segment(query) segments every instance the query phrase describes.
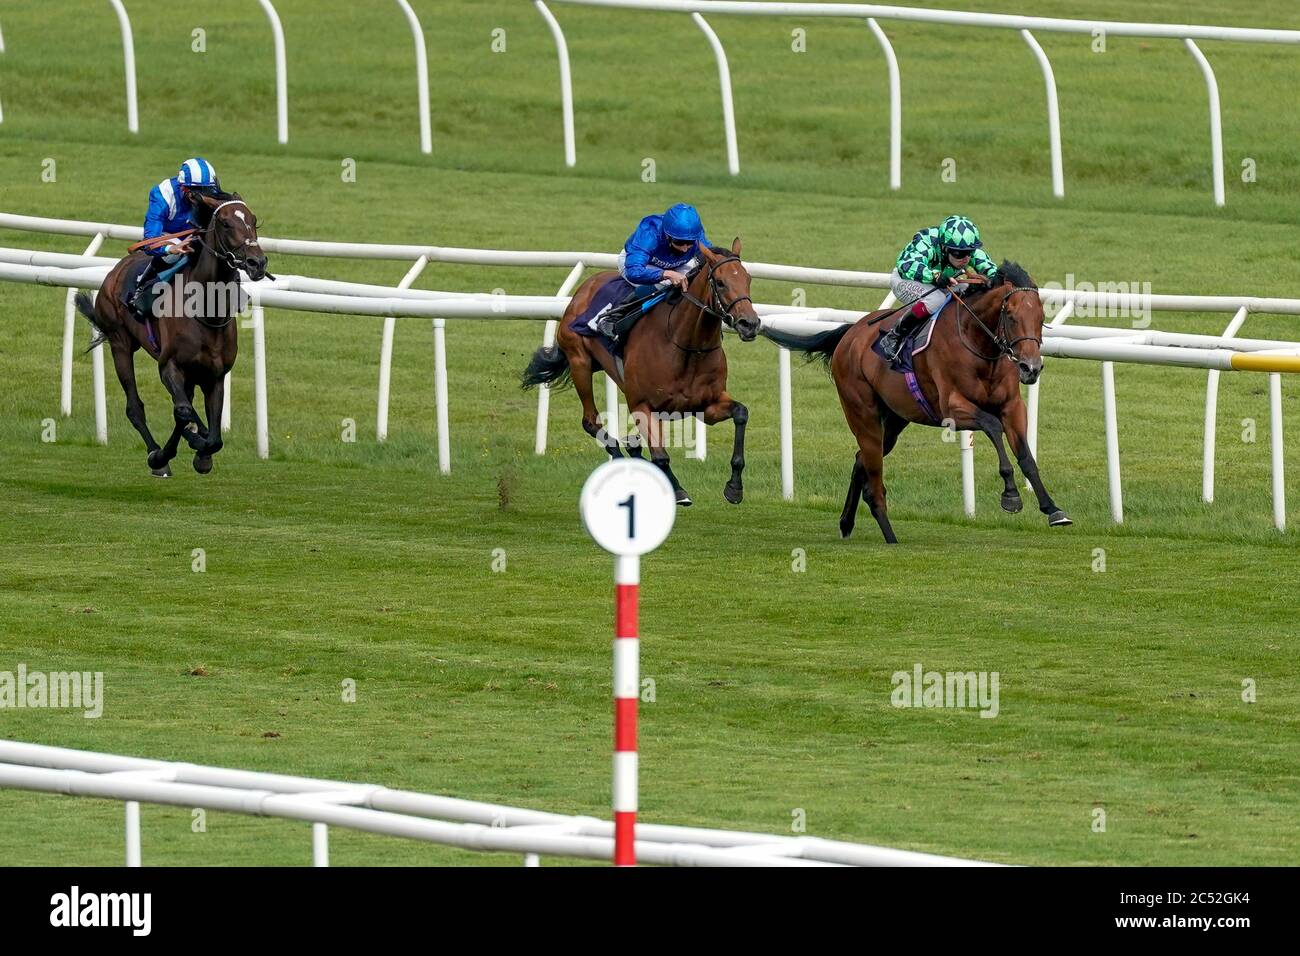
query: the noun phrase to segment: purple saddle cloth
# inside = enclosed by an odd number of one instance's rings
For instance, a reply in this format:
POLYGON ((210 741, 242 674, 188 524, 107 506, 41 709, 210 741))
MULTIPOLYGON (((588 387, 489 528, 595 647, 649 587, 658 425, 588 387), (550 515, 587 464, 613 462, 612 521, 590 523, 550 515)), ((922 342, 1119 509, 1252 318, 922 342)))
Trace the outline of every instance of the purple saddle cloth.
MULTIPOLYGON (((896 358, 890 362, 890 369, 902 374, 913 398, 933 424, 939 424, 940 418, 924 395, 915 372, 914 356, 928 348, 936 319, 932 317, 917 329, 909 334, 903 343, 896 358)), ((872 345, 873 352, 888 362, 889 358, 880 347, 880 336, 872 345)))

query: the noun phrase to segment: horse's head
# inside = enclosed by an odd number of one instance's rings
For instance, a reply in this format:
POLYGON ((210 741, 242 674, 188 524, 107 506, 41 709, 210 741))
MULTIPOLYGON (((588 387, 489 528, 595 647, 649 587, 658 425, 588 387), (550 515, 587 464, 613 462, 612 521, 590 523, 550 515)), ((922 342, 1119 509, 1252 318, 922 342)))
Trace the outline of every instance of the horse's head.
POLYGON ((710 308, 731 324, 744 342, 755 340, 760 327, 760 320, 754 308, 750 293, 751 277, 740 260, 741 242, 738 236, 729 251, 700 244, 700 249, 704 258, 707 277, 710 308))
POLYGON ((1016 365, 1021 383, 1031 385, 1038 381, 1042 370, 1041 346, 1044 318, 1042 304, 1036 284, 1016 262, 1003 261, 986 294, 997 309, 997 344, 1016 365))
POLYGON ((210 220, 208 226, 208 240, 212 253, 232 269, 245 271, 251 280, 257 281, 267 276, 267 259, 259 244, 256 217, 239 195, 236 193, 223 199, 205 195, 200 198, 210 211, 210 220))

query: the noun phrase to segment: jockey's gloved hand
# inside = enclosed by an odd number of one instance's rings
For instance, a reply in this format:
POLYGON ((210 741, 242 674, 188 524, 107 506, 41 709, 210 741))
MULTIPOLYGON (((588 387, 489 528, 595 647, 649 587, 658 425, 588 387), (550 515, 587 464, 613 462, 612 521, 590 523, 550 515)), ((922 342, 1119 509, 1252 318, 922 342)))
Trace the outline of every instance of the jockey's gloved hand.
POLYGON ((941 289, 946 288, 952 284, 952 278, 940 272, 935 277, 931 284, 935 287, 941 289))

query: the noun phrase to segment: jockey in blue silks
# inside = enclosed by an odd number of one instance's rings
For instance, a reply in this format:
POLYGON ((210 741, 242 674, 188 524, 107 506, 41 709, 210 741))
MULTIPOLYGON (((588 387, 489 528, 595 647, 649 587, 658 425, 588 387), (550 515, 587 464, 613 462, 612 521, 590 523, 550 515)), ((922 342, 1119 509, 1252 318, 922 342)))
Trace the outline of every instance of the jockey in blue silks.
MULTIPOLYGON (((146 240, 199 226, 195 212, 200 203, 199 195, 219 196, 221 192, 215 169, 204 159, 195 157, 182 164, 176 176, 163 181, 150 190, 143 232, 146 240)), ((146 293, 155 278, 166 267, 179 265, 192 250, 189 239, 182 239, 144 250, 150 257, 146 270, 141 276, 130 304, 137 312, 151 297, 146 293)))
POLYGON ((627 304, 654 294, 658 290, 674 287, 685 293, 689 284, 688 275, 698 263, 697 250, 700 243, 708 244, 698 211, 691 205, 680 203, 670 207, 661 215, 651 215, 643 218, 626 242, 618 260, 619 273, 628 285, 627 292, 615 306, 591 320, 592 327, 613 338, 617 338, 615 324, 627 304))

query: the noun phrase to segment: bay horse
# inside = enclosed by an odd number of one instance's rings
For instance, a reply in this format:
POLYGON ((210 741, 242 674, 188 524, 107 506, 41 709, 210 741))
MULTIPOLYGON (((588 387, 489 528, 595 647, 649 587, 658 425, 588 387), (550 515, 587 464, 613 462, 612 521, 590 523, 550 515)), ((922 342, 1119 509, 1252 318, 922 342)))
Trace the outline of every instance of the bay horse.
POLYGON ((155 477, 171 477, 170 461, 175 457, 182 436, 195 452, 193 467, 202 475, 212 468, 212 456, 222 448, 220 421, 223 406, 225 374, 233 367, 237 353, 237 318, 244 301, 238 285, 241 268, 253 282, 267 276, 267 261, 258 241, 255 216, 238 194, 224 194, 203 197, 197 211, 200 227, 188 241, 198 244, 199 252, 169 281, 169 289, 155 300, 153 314, 157 335, 133 314, 122 298, 123 289, 147 264, 147 256, 142 250, 129 254, 111 269, 94 301, 84 291, 76 297, 77 308, 99 333, 90 348, 109 343, 114 366, 126 396, 126 416, 145 441, 148 466, 155 477), (161 381, 173 400, 174 428, 165 446, 160 447, 149 430, 135 380, 134 353, 142 348, 157 362, 161 381), (206 428, 192 405, 195 387, 203 391, 208 422, 206 428))
POLYGON ((1035 384, 1041 374, 1042 306, 1036 285, 1018 264, 1005 260, 987 285, 972 285, 963 296, 953 296, 937 317, 927 347, 914 357, 915 380, 925 405, 915 395, 905 377, 871 348, 877 338, 904 310, 883 310, 825 332, 793 334, 764 329, 763 334, 778 344, 814 356, 820 355, 829 365, 847 421, 859 445, 840 522, 841 536, 848 537, 854 528, 859 500, 864 498, 887 543, 898 543, 887 514, 883 461, 908 423, 984 432, 995 446, 1004 487, 999 504, 1008 513, 1018 513, 1023 506, 1003 440, 1005 434, 1021 469, 1034 490, 1040 510, 1053 528, 1073 523, 1045 490, 1027 440, 1027 415, 1019 386, 1035 384))
POLYGON ((702 264, 690 279, 687 292, 668 296, 639 319, 625 338, 621 366, 599 339, 578 334, 569 326, 584 313, 598 290, 618 273, 603 271, 585 281, 574 294, 560 322, 555 346, 538 348, 524 372, 521 385, 526 389, 543 383, 562 386, 570 378, 582 403, 582 428, 600 443, 612 458, 624 457, 618 441, 601 426, 593 395, 592 375, 601 369, 622 388, 639 433, 630 435, 626 443, 630 455, 642 458, 642 440, 649 444, 651 460, 668 477, 680 506, 693 503, 672 470, 665 446, 664 414, 702 415, 707 426, 730 419, 735 427, 730 479, 722 491, 727 502, 738 504, 743 499, 744 435, 749 411, 726 391, 727 363, 722 346, 722 323, 732 326, 744 343, 755 340, 761 323, 750 298, 750 276, 740 260, 741 242, 737 237, 730 250, 698 245, 702 264))

